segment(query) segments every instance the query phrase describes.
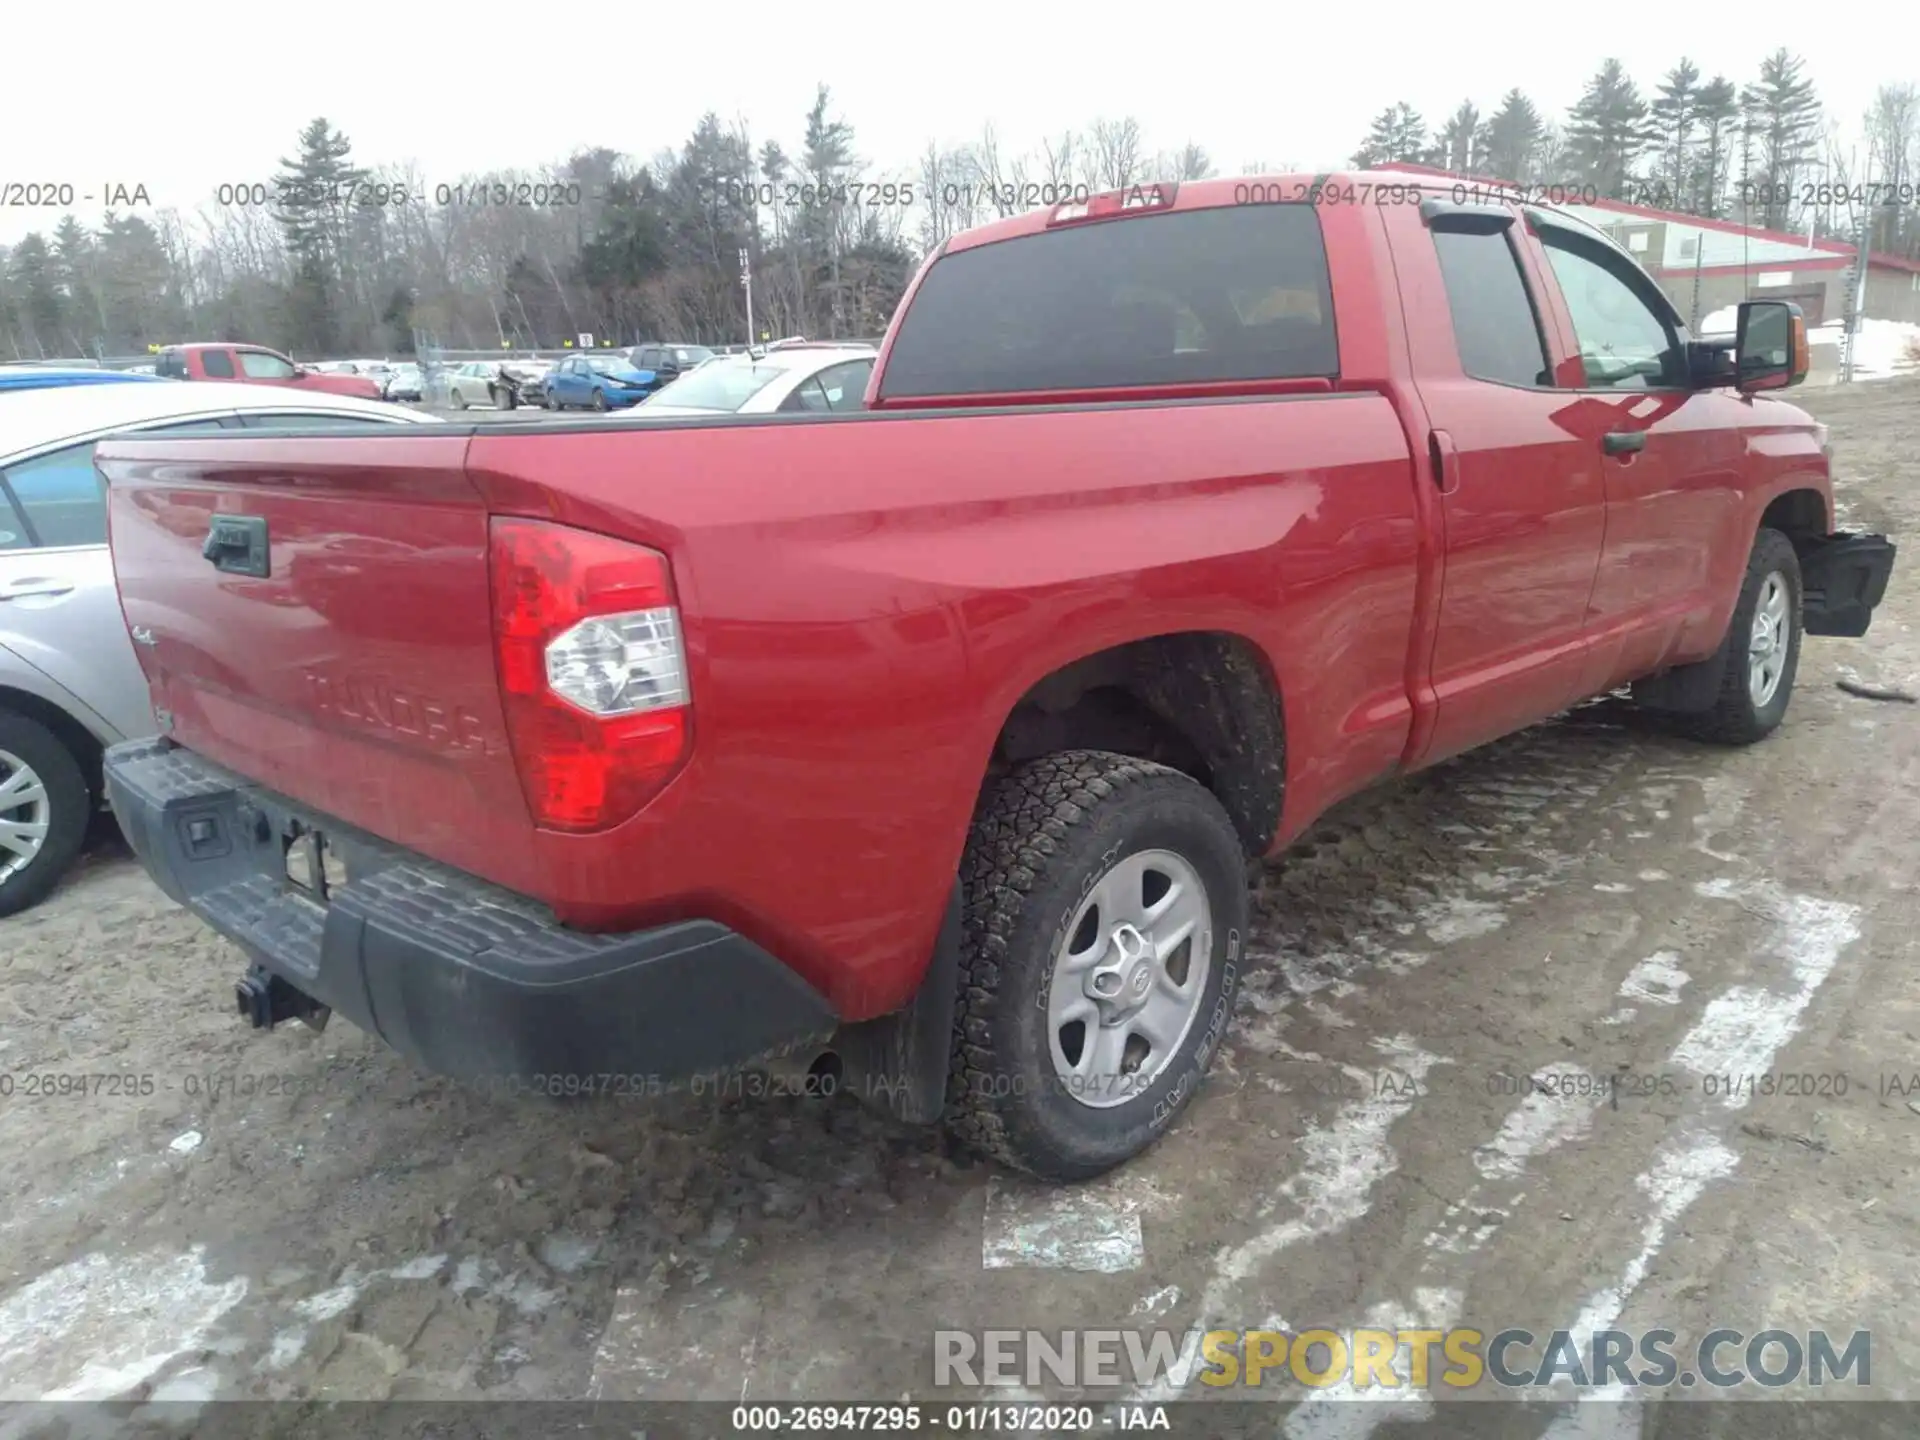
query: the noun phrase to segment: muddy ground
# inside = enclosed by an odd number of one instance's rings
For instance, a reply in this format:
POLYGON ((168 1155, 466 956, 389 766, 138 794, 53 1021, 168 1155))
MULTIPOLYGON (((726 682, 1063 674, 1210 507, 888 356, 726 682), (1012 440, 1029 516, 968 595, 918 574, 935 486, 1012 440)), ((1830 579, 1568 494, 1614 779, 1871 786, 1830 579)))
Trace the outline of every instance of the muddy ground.
MULTIPOLYGON (((239 954, 161 896, 110 836, 51 901, 0 930, 0 1189, 0 1396, 875 1398, 930 1395, 934 1328, 1441 1325, 1555 1327, 1871 1329, 1873 1393, 1913 1398, 1920 1383, 1920 1106, 1901 1084, 1920 1070, 1920 708, 1844 695, 1838 676, 1920 688, 1920 555, 1908 553, 1868 640, 1810 642, 1787 726, 1750 751, 1702 749, 1591 708, 1346 806, 1263 878, 1236 1034, 1183 1124, 1151 1154, 1058 1201, 841 1100, 613 1100, 552 1107, 485 1097, 415 1072, 346 1024, 256 1037, 230 1013, 239 954), (1704 1075, 1735 1072, 1803 1075, 1816 1094, 1707 1095, 1704 1075), (25 1095, 28 1074, 126 1076, 118 1094, 25 1095)), ((1920 380, 1808 392, 1804 403, 1832 426, 1846 519, 1906 536, 1920 518, 1920 380)), ((1360 1435, 1398 1421, 1370 1405, 1332 1429, 1360 1435)))

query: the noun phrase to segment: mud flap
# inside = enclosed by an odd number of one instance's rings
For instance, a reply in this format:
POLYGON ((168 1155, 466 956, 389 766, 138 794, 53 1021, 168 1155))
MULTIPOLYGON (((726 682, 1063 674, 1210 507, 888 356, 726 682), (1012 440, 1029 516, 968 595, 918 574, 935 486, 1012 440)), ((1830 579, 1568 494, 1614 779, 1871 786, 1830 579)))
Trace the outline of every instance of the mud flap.
POLYGON ((1803 625, 1809 635, 1855 637, 1866 635, 1873 611, 1885 594, 1897 548, 1883 536, 1841 533, 1802 546, 1799 556, 1803 586, 1803 625))
POLYGON ((912 1002, 898 1012, 841 1028, 830 1044, 843 1063, 840 1089, 883 1113, 908 1124, 932 1124, 940 1118, 944 1108, 952 1046, 962 934, 960 893, 955 885, 927 970, 912 1002))
POLYGON ((1679 714, 1699 714, 1712 708, 1720 692, 1727 662, 1725 643, 1705 660, 1675 667, 1655 676, 1633 680, 1630 691, 1634 703, 1644 709, 1679 714))

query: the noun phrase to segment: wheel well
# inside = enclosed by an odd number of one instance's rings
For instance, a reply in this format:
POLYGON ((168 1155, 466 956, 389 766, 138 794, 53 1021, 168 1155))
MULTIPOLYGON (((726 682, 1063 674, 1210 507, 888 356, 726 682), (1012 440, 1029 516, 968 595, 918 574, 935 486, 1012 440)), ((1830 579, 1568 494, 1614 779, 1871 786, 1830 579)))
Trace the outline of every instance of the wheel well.
POLYGON ((96 801, 105 793, 102 768, 104 746, 87 728, 62 709, 39 696, 7 686, 0 686, 0 710, 10 711, 36 721, 51 730, 78 760, 92 795, 96 801))
POLYGON ((1144 639, 1085 656, 1041 679, 1014 706, 996 740, 992 764, 997 771, 1067 749, 1100 749, 1154 761, 1190 774, 1220 799, 1249 854, 1263 853, 1279 824, 1285 777, 1284 726, 1278 686, 1260 650, 1242 636, 1223 632, 1183 632, 1144 639))
POLYGON ((1760 527, 1774 529, 1786 535, 1797 551, 1803 553, 1808 545, 1825 538, 1828 532, 1827 503, 1818 491, 1810 489, 1796 489, 1779 494, 1768 504, 1760 520, 1760 527))

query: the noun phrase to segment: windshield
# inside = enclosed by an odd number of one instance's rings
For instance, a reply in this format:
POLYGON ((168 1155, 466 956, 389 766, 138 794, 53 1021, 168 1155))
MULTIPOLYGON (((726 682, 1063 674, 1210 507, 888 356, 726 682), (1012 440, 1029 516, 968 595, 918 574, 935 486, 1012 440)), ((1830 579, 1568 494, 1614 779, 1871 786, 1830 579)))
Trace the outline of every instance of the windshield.
POLYGON ((657 403, 664 407, 678 406, 735 412, 790 367, 742 359, 720 361, 687 373, 658 392, 657 403))
POLYGON ((589 356, 587 360, 588 365, 597 372, 604 374, 633 369, 631 362, 625 356, 589 356))

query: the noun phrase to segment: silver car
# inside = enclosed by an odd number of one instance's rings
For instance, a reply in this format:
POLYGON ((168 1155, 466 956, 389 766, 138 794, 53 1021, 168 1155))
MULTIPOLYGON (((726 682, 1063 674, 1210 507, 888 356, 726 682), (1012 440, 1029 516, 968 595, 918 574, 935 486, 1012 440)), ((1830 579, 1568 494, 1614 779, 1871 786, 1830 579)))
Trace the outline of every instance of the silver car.
POLYGON ((105 745, 154 733, 149 697, 118 603, 106 534, 104 491, 93 461, 94 445, 109 434, 133 431, 179 433, 294 426, 352 427, 439 422, 424 414, 354 397, 289 392, 281 387, 208 382, 188 384, 115 384, 0 392, 0 917, 19 911, 48 894, 81 849, 93 812, 103 803, 99 761, 105 745))
POLYGON ((758 352, 719 357, 693 367, 620 418, 643 422, 716 416, 788 413, 838 413, 863 409, 865 391, 878 354, 872 347, 859 344, 788 342, 758 352))

